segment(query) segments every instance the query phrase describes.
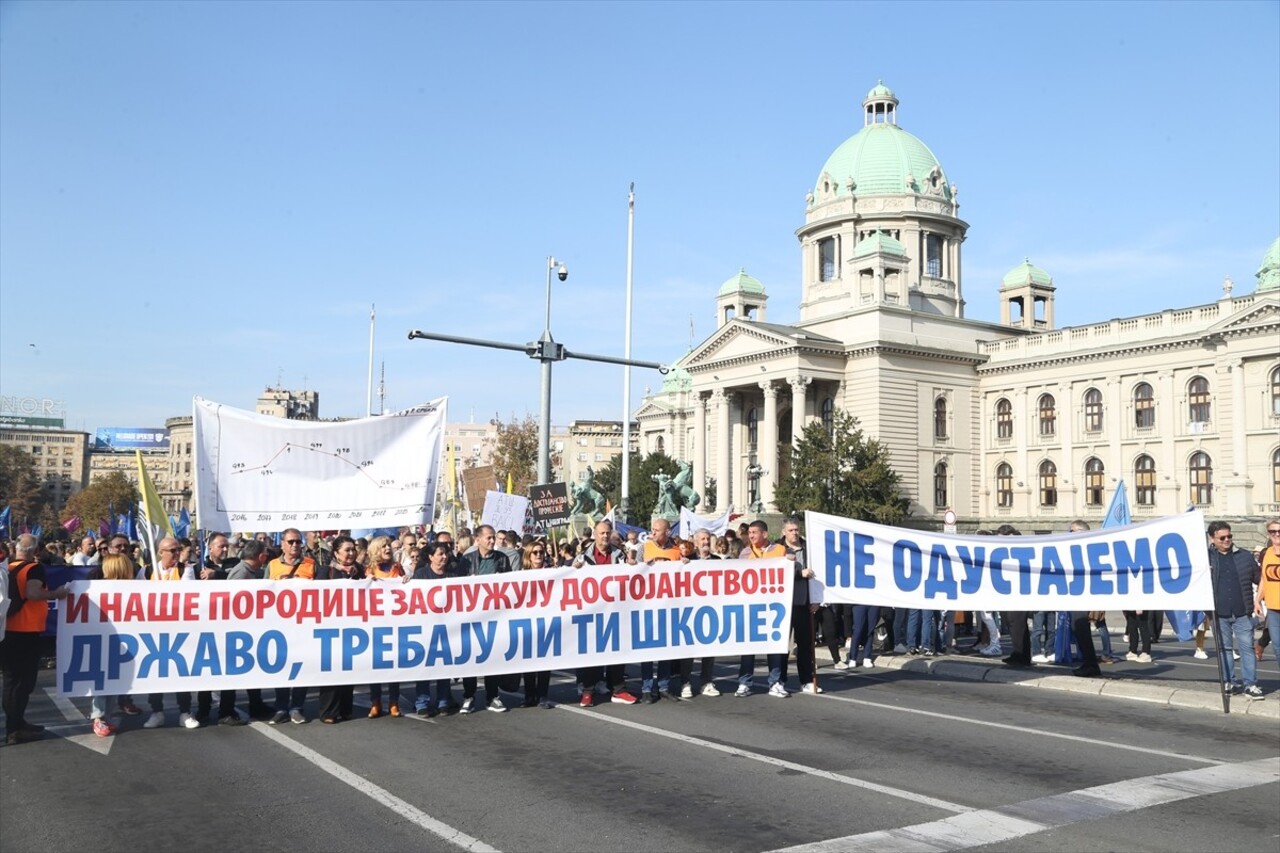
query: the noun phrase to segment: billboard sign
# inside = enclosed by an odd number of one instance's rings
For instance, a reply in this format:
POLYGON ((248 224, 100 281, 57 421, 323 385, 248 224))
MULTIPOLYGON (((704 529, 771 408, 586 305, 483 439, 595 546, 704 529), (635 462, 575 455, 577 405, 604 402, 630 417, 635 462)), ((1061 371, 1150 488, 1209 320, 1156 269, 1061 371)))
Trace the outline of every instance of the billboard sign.
POLYGON ((169 450, 169 431, 164 428, 146 428, 142 427, 132 428, 104 427, 96 429, 92 450, 96 452, 131 451, 136 449, 145 450, 169 450))

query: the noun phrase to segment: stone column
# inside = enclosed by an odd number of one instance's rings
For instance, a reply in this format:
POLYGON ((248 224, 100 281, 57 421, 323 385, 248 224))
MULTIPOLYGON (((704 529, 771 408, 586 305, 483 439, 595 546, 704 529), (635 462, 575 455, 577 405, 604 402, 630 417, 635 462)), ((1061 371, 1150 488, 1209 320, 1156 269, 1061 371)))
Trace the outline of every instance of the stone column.
POLYGON ((716 466, 717 496, 715 508, 716 513, 722 513, 729 504, 729 477, 730 467, 729 454, 730 450, 729 431, 729 403, 725 390, 718 388, 712 392, 711 400, 716 409, 717 418, 715 435, 716 447, 716 466))
POLYGON ((707 402, 703 395, 699 393, 693 396, 694 414, 693 447, 689 449, 692 465, 693 487, 705 500, 707 464, 707 413, 706 408, 707 402))
MULTIPOLYGON (((743 407, 745 402, 742 393, 734 390, 725 390, 725 409, 724 420, 726 425, 725 456, 724 466, 725 476, 724 484, 725 496, 723 507, 728 508, 734 506, 734 501, 740 497, 741 484, 738 475, 741 469, 740 449, 745 445, 743 418, 743 407)), ((743 511, 746 507, 738 507, 739 511, 743 511)))
POLYGON ((1174 373, 1168 369, 1157 372, 1155 384, 1156 432, 1159 437, 1159 451, 1152 453, 1156 461, 1157 496, 1154 513, 1158 515, 1171 514, 1185 510, 1189 494, 1180 494, 1180 484, 1186 476, 1185 457, 1190 454, 1185 452, 1180 460, 1175 445, 1175 436, 1179 406, 1175 398, 1174 373))
POLYGON ((787 380, 791 388, 793 401, 792 412, 792 441, 793 447, 797 446, 802 438, 807 415, 807 407, 806 390, 811 381, 811 377, 799 376, 787 380))
POLYGON ((777 388, 771 380, 758 383, 763 392, 764 404, 763 422, 759 431, 759 463, 765 471, 760 480, 760 500, 768 510, 773 501, 778 474, 777 388))

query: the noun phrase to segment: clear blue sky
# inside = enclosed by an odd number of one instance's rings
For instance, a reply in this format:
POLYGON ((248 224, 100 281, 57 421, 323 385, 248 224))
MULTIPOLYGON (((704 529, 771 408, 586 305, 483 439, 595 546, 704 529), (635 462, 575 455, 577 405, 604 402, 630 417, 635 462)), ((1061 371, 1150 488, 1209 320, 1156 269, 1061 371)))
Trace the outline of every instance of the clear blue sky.
MULTIPOLYGON (((1280 4, 1272 2, 900 4, 732 3, 0 3, 0 393, 65 399, 69 427, 148 426, 190 411, 193 394, 248 409, 266 384, 316 388, 325 417, 364 413, 369 303, 378 304, 377 360, 385 361, 389 409, 448 394, 452 421, 538 412, 538 364, 519 354, 404 339, 410 327, 522 343, 542 332, 546 255, 565 258, 572 275, 553 295, 553 333, 572 350, 622 354, 627 184, 637 182, 634 357, 669 363, 707 333, 719 284, 743 266, 768 287, 770 321, 797 319, 804 198, 829 154, 862 126, 860 100, 880 78, 900 96, 899 124, 928 143, 956 184, 970 229, 963 250, 968 317, 996 320, 999 278, 1027 256, 1055 276, 1059 326, 1215 301, 1227 274, 1247 293, 1262 255, 1280 231, 1280 4)), ((621 369, 570 362, 556 365, 553 422, 622 416, 621 369)), ((633 403, 659 376, 636 370, 633 403)))

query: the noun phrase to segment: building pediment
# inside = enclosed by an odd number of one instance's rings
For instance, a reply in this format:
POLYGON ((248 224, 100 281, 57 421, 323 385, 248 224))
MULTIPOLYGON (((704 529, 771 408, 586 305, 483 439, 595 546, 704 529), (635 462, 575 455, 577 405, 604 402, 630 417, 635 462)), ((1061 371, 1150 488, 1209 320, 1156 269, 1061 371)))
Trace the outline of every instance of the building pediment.
POLYGON ((670 414, 676 407, 668 403, 654 399, 650 399, 643 402, 643 405, 634 413, 633 418, 637 420, 642 420, 648 417, 664 417, 670 414))
POLYGON ((838 351, 842 346, 839 341, 797 327, 737 320, 733 320, 718 330, 682 360, 682 366, 694 373, 701 367, 737 360, 772 358, 791 353, 802 347, 817 347, 838 351))
POLYGON ((1280 322, 1280 300, 1274 299, 1258 299, 1242 310, 1221 320, 1208 328, 1208 333, 1217 333, 1247 331, 1257 328, 1272 326, 1280 322))

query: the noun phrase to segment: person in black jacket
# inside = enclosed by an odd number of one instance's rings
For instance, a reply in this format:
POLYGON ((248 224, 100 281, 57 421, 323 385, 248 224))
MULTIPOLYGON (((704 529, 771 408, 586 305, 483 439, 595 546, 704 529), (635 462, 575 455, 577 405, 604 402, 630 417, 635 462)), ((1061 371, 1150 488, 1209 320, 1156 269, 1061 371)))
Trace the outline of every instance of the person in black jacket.
POLYGON ((1265 698, 1256 683, 1256 663, 1253 616, 1261 609, 1255 604, 1254 587, 1261 579, 1260 567, 1249 551, 1235 548, 1230 524, 1216 520, 1208 525, 1208 535, 1210 540, 1209 557, 1217 623, 1216 628, 1220 654, 1224 662, 1225 681, 1223 688, 1228 695, 1238 692, 1255 699, 1265 698), (1233 656, 1229 653, 1233 648, 1240 653, 1240 679, 1236 678, 1233 656))
MULTIPOLYGON (((418 562, 413 572, 411 580, 432 582, 445 580, 454 576, 455 564, 450 536, 445 542, 440 539, 449 535, 442 532, 434 542, 419 552, 418 562)), ((415 685, 415 712, 418 716, 433 717, 440 713, 448 713, 458 708, 451 693, 450 678, 435 679, 436 692, 434 705, 432 701, 430 680, 418 680, 415 685)))
MULTIPOLYGON (((482 525, 476 529, 475 539, 476 549, 463 555, 460 561, 461 574, 469 576, 508 573, 512 570, 508 556, 495 548, 496 536, 495 529, 490 525, 482 525)), ((499 695, 500 679, 497 675, 485 675, 484 682, 487 705, 480 705, 474 700, 479 680, 475 677, 463 677, 464 697, 460 713, 467 714, 486 709, 500 713, 508 710, 499 695)))

